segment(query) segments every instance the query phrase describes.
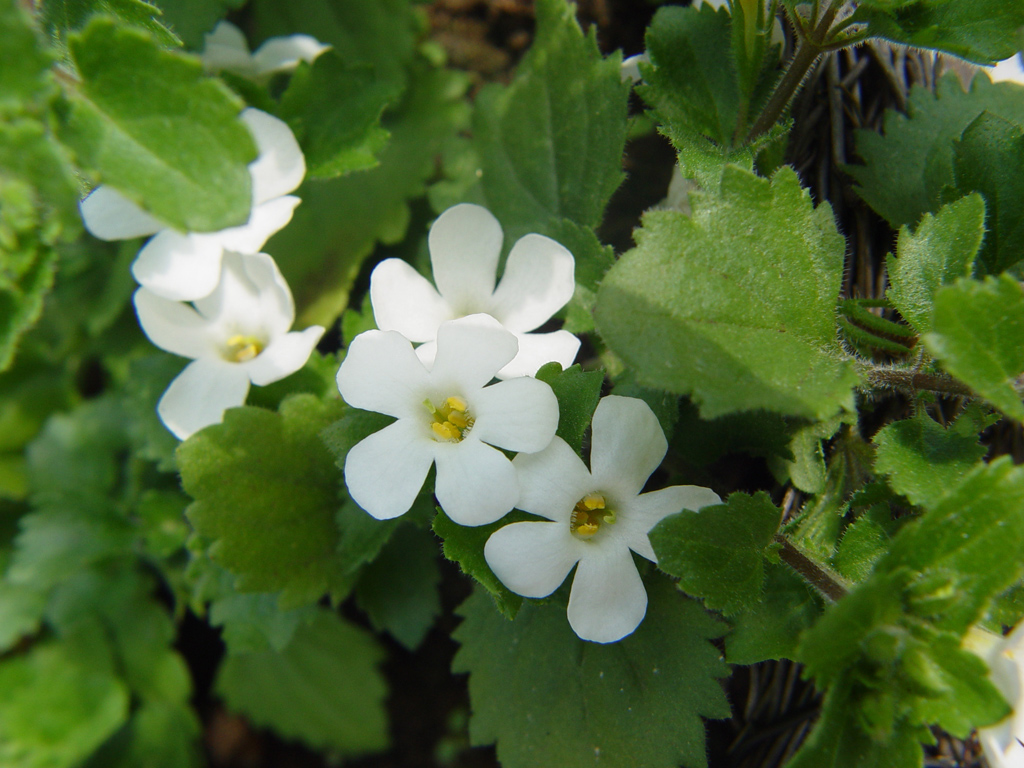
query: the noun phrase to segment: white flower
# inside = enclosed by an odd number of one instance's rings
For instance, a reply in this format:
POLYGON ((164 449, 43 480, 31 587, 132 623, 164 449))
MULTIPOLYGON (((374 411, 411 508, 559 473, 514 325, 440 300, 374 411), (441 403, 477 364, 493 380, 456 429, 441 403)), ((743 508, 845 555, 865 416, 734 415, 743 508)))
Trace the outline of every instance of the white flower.
POLYGON ((650 61, 649 56, 646 51, 642 53, 630 56, 624 59, 620 66, 620 76, 623 81, 629 81, 635 84, 642 81, 642 75, 639 68, 640 62, 649 63, 650 61))
POLYGON ((519 353, 497 373, 500 379, 532 375, 544 364, 555 360, 565 368, 573 363, 581 342, 565 330, 542 334, 531 333, 571 299, 575 289, 573 256, 567 249, 548 237, 530 233, 517 241, 509 254, 501 283, 495 288, 496 274, 503 241, 502 229, 496 218, 483 207, 462 203, 446 210, 431 226, 428 243, 436 288, 405 261, 389 258, 376 267, 371 276, 370 296, 378 329, 397 331, 413 342, 424 342, 415 352, 429 366, 435 355, 438 329, 445 321, 481 312, 495 318, 518 339, 519 353))
POLYGON ((299 332, 288 332, 294 320, 294 305, 290 290, 273 259, 263 253, 242 255, 230 252, 223 254, 221 279, 211 295, 195 301, 193 306, 163 298, 143 287, 137 290, 133 299, 142 330, 156 346, 175 354, 194 359, 170 385, 158 404, 158 413, 165 426, 181 440, 208 425, 221 422, 225 409, 243 405, 251 384, 266 385, 286 377, 303 366, 325 330, 316 325, 299 332))
POLYGON ((666 455, 667 443, 656 416, 643 400, 609 395, 600 401, 593 418, 590 470, 565 441, 557 437, 545 451, 516 457, 513 463, 519 475, 521 494, 518 508, 553 522, 516 522, 492 533, 485 546, 485 559, 495 574, 510 590, 526 597, 541 598, 555 591, 578 562, 567 609, 571 628, 583 639, 601 643, 616 642, 634 631, 646 614, 647 596, 630 550, 652 561, 656 560, 647 532, 663 518, 685 508, 695 510, 721 501, 710 489, 694 486, 676 486, 641 494, 642 487, 666 455))
POLYGON ((994 725, 978 729, 978 738, 991 768, 1024 768, 1024 707, 1024 623, 1020 623, 1007 637, 1001 637, 979 630, 971 630, 964 643, 986 660, 990 670, 990 679, 1003 695, 1014 707, 1013 713, 994 725))
POLYGON ((397 421, 360 442, 348 452, 344 472, 350 496, 376 519, 392 519, 409 510, 433 463, 436 467, 435 495, 444 511, 457 523, 476 526, 494 522, 512 509, 518 499, 519 487, 513 464, 498 448, 522 452, 540 451, 550 443, 557 427, 559 405, 549 385, 536 379, 521 377, 485 386, 517 353, 516 338, 491 317, 479 314, 444 323, 438 331, 436 360, 429 371, 417 357, 410 342, 396 331, 368 331, 354 338, 337 376, 340 393, 351 406, 395 416, 397 421))
POLYGON ((252 54, 243 33, 234 25, 226 21, 221 21, 204 38, 204 49, 200 56, 207 71, 214 72, 225 70, 255 80, 277 72, 285 72, 296 68, 300 61, 312 62, 331 46, 321 43, 311 36, 302 34, 269 38, 252 54))
POLYGON ((141 285, 154 293, 170 300, 189 301, 207 296, 216 288, 221 272, 221 259, 224 252, 257 253, 269 237, 287 224, 300 200, 288 194, 299 186, 305 174, 305 161, 294 135, 284 122, 262 111, 250 108, 243 111, 240 117, 252 134, 260 154, 249 166, 252 183, 252 210, 247 224, 216 232, 196 233, 182 232, 169 228, 109 186, 99 185, 81 204, 81 212, 87 229, 96 237, 106 240, 125 239, 155 234, 141 250, 132 267, 133 276, 141 285))
POLYGON ((998 63, 995 66, 986 68, 989 78, 994 82, 1012 82, 1020 84, 1024 84, 1024 69, 1020 54, 1011 57, 998 63))

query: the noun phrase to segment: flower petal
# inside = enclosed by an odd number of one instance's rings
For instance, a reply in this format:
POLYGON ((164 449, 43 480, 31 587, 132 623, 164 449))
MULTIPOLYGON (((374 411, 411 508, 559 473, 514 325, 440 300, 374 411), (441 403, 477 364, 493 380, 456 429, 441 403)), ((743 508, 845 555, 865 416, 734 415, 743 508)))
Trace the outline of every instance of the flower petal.
POLYGON ((437 342, 436 340, 427 342, 416 347, 415 352, 417 357, 428 371, 432 369, 437 353, 437 342))
POLYGON ((570 533, 567 525, 553 522, 520 522, 502 527, 491 535, 485 544, 484 555, 489 567, 504 585, 514 592, 525 597, 540 598, 548 596, 561 585, 572 568, 578 562, 586 544, 578 540, 570 533))
POLYGON ((209 295, 217 287, 221 269, 222 246, 215 236, 207 234, 184 234, 166 228, 151 239, 140 251, 131 269, 136 281, 154 293, 174 301, 190 301, 209 295))
POLYGON ((573 364, 580 346, 580 340, 568 331, 560 330, 551 333, 539 334, 515 334, 519 345, 519 351, 515 358, 498 372, 498 378, 506 379, 522 376, 534 376, 541 366, 550 362, 558 362, 564 370, 573 364))
POLYGON ((461 525, 474 526, 489 524, 501 518, 515 506, 519 493, 519 487, 516 472, 508 458, 498 450, 470 437, 457 444, 437 444, 435 459, 437 468, 435 494, 441 507, 452 520, 461 525))
POLYGON ((212 72, 227 70, 247 76, 252 76, 254 69, 252 58, 246 39, 238 27, 228 21, 220 21, 210 33, 204 35, 204 47, 200 56, 206 70, 212 72))
POLYGON ((325 331, 322 326, 312 326, 302 331, 287 333, 276 338, 254 359, 242 364, 253 384, 263 386, 287 377, 303 367, 325 331))
POLYGON ((503 240, 502 229, 496 218, 483 207, 470 204, 460 204, 446 210, 434 223, 429 232, 428 241, 435 284, 456 315, 465 315, 485 311, 494 290, 497 267, 503 240))
POLYGON ((660 464, 667 450, 667 441, 657 418, 647 404, 641 399, 617 396, 607 396, 600 401, 592 421, 591 471, 604 488, 623 499, 638 494, 649 477, 660 464))
POLYGON ((472 404, 475 421, 472 430, 474 437, 486 443, 512 451, 533 453, 542 450, 550 444, 558 425, 559 409, 557 400, 550 386, 536 379, 524 377, 505 381, 484 388, 474 395, 472 404))
POLYGON ((285 71, 296 67, 300 61, 312 62, 321 54, 332 47, 321 43, 312 36, 301 34, 296 34, 288 36, 269 38, 254 52, 253 57, 256 73, 261 75, 279 71, 285 71))
POLYGON ((514 358, 518 349, 518 344, 513 334, 504 329, 493 317, 481 313, 446 322, 438 329, 437 352, 431 369, 433 381, 443 388, 460 387, 464 396, 486 385, 500 369, 514 358))
POLYGON ((556 436, 547 448, 537 453, 521 453, 512 461, 519 477, 520 497, 516 506, 520 509, 563 524, 567 526, 574 506, 585 494, 598 490, 594 485, 594 480, 582 460, 565 441, 556 436))
POLYGON ((249 389, 249 378, 239 366, 216 358, 201 358, 192 362, 171 383, 159 402, 157 408, 158 415, 167 428, 179 439, 184 440, 204 427, 221 422, 226 409, 243 405, 249 389))
POLYGON ((995 66, 985 68, 988 75, 992 82, 1012 82, 1020 84, 1024 84, 1024 68, 1020 54, 1016 54, 1010 58, 998 62, 995 66))
POLYGON ((248 222, 244 225, 223 230, 217 234, 222 246, 227 250, 248 254, 258 252, 270 237, 283 228, 291 221, 294 210, 301 201, 297 196, 285 195, 253 207, 248 222))
MULTIPOLYGON (((294 302, 288 285, 273 258, 266 253, 240 255, 230 253, 226 257, 226 264, 234 264, 239 260, 251 286, 245 285, 248 291, 255 287, 255 300, 257 304, 255 310, 258 314, 258 326, 265 330, 271 339, 290 330, 295 315, 294 302)), ((247 293, 244 300, 251 301, 254 294, 247 293)), ((205 299, 196 303, 201 312, 205 299)))
POLYGON ((423 342, 435 340, 440 324, 455 317, 450 308, 431 283, 406 262, 396 258, 389 258, 377 265, 371 274, 370 285, 371 302, 378 329, 397 331, 413 342, 423 342))
MULTIPOLYGON (((223 340, 234 334, 263 336, 269 342, 269 334, 263 326, 265 306, 260 295, 260 289, 250 276, 247 268, 251 263, 257 275, 262 275, 267 265, 252 255, 243 255, 231 252, 224 252, 222 260, 222 266, 215 290, 208 295, 194 301, 197 311, 211 322, 223 340)), ((281 317, 273 317, 272 322, 280 323, 281 317)), ((270 299, 265 303, 273 305, 274 301, 270 299)), ((262 260, 271 258, 261 254, 262 260)), ((291 325, 289 320, 285 330, 291 325)))
POLYGON ((415 422, 401 419, 356 444, 347 454, 344 472, 349 494, 358 505, 376 519, 391 519, 407 512, 420 490, 434 460, 431 442, 415 422))
POLYGON ((582 639, 600 643, 616 642, 634 631, 646 614, 647 598, 645 589, 628 548, 621 546, 602 546, 596 541, 584 555, 576 569, 568 605, 568 620, 574 632, 582 639))
POLYGON ((109 185, 99 185, 80 204, 80 211, 86 228, 93 236, 103 240, 119 240, 151 235, 167 227, 109 185))
POLYGON ((548 320, 572 298, 575 288, 573 255, 562 245, 550 238, 537 234, 528 234, 517 241, 509 254, 503 276, 493 295, 489 312, 507 328, 515 333, 531 331, 548 320))
POLYGON ((673 486, 659 490, 642 494, 627 501, 613 528, 615 535, 638 554, 654 562, 658 561, 648 538, 649 531, 665 517, 685 509, 696 511, 704 507, 722 503, 720 497, 710 489, 697 486, 673 486))
POLYGON ((292 131, 285 122, 263 111, 251 107, 243 110, 240 117, 249 129, 259 150, 259 156, 249 166, 252 183, 253 205, 257 206, 274 198, 290 193, 301 184, 306 170, 304 157, 292 131))
POLYGON ((397 332, 371 330, 357 336, 351 343, 337 375, 337 381, 342 397, 353 407, 379 412, 401 418, 423 417, 423 435, 429 438, 426 433, 429 416, 422 402, 430 393, 430 384, 427 372, 416 357, 410 342, 397 332))
POLYGON ((169 352, 194 359, 216 355, 216 343, 212 337, 209 322, 187 304, 168 300, 156 295, 145 288, 139 288, 134 295, 134 303, 141 329, 153 344, 169 352))

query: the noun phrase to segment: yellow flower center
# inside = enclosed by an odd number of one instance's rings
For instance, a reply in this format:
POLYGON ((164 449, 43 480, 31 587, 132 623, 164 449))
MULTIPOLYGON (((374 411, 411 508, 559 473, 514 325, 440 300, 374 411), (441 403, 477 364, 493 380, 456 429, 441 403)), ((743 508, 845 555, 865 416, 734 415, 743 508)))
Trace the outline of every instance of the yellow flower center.
POLYGON ((446 399, 440 408, 434 406, 430 400, 423 402, 433 418, 431 426, 436 440, 446 442, 460 442, 473 426, 475 419, 470 415, 466 401, 462 397, 452 396, 446 399))
POLYGON ((259 355, 264 350, 264 344, 262 340, 256 337, 238 334, 228 338, 224 352, 224 356, 227 361, 240 363, 248 361, 259 355))
POLYGON ((606 508, 606 500, 604 496, 598 493, 590 493, 578 501, 574 508, 570 518, 570 531, 579 538, 586 540, 592 538, 600 529, 603 524, 613 525, 616 520, 616 513, 612 510, 606 508))

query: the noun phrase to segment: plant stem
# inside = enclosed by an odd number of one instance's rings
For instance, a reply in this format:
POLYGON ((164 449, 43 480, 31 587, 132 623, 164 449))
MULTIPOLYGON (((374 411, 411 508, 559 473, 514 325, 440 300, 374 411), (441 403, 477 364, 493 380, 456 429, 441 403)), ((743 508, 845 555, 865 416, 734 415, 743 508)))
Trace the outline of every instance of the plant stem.
POLYGON ((912 394, 925 390, 941 394, 972 397, 977 397, 976 393, 957 379, 941 373, 930 373, 881 367, 875 367, 867 369, 867 380, 873 387, 889 388, 912 394))
POLYGON ((840 578, 819 564, 799 549, 783 535, 777 533, 774 540, 782 546, 779 552, 780 559, 792 568, 824 596, 832 602, 836 602, 847 594, 847 588, 840 578))
POLYGON ((746 141, 750 142, 769 130, 778 120, 795 95, 808 72, 826 46, 825 42, 833 22, 842 4, 841 0, 833 0, 824 11, 816 27, 800 41, 786 71, 769 100, 748 133, 746 141))

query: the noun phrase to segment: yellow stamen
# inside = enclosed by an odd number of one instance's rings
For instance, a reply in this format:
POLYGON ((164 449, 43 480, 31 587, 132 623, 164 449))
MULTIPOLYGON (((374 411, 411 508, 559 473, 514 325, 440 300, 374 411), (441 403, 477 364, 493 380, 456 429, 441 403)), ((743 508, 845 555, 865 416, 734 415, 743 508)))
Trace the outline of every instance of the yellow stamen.
POLYGON ((473 426, 475 419, 470 415, 468 405, 463 398, 456 396, 446 398, 441 408, 436 408, 429 399, 423 403, 433 418, 431 427, 436 439, 447 442, 460 442, 468 431, 473 426))
POLYGON ((264 347, 262 341, 254 336, 235 335, 227 339, 225 354, 225 359, 234 362, 245 362, 256 357, 263 351, 264 347))
POLYGON ((448 408, 454 411, 464 412, 467 410, 468 406, 465 400, 457 396, 451 396, 446 399, 446 404, 448 408))
POLYGON ((606 501, 603 495, 596 493, 592 493, 585 496, 577 502, 570 516, 570 531, 579 538, 584 539, 592 538, 600 530, 602 523, 609 524, 614 524, 616 519, 615 511, 606 509, 606 501), (605 514, 600 514, 600 510, 605 510, 605 514))

